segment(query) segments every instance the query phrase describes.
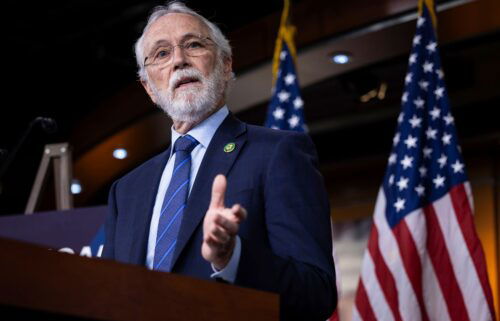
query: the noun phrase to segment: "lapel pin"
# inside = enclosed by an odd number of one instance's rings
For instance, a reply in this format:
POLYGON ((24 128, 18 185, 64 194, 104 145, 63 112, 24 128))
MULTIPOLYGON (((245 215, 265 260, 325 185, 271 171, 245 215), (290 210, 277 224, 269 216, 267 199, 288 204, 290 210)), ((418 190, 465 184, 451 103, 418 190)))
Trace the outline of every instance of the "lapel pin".
POLYGON ((234 151, 235 147, 236 147, 235 143, 232 142, 227 144, 224 147, 224 152, 229 153, 233 151, 234 151))

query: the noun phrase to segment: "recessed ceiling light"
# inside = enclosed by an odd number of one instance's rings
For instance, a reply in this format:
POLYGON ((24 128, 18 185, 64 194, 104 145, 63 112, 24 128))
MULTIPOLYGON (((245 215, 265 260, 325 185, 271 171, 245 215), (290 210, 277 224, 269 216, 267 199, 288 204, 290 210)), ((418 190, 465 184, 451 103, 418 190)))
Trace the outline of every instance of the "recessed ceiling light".
POLYGON ((73 179, 71 185, 71 193, 74 194, 80 194, 82 191, 82 187, 80 181, 77 179, 73 179))
POLYGON ((113 151, 113 157, 117 159, 125 159, 127 156, 127 150, 123 148, 118 148, 113 151))
POLYGON ((346 52, 336 52, 331 55, 331 60, 336 64, 347 64, 351 59, 351 54, 346 52))

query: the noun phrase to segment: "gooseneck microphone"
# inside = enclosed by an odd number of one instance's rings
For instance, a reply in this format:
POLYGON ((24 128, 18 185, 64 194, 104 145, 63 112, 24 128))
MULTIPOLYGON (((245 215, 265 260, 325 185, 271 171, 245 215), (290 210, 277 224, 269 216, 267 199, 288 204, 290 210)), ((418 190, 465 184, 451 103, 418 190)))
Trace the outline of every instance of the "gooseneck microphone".
POLYGON ((52 134, 56 132, 57 130, 57 124, 55 120, 51 118, 45 117, 38 117, 34 119, 33 122, 37 123, 41 123, 40 124, 43 130, 47 133, 52 134))
MULTIPOLYGON (((17 143, 14 147, 11 152, 7 154, 5 161, 1 164, 0 171, 0 183, 7 170, 14 159, 18 151, 25 141, 35 126, 39 124, 40 126, 46 133, 51 134, 55 133, 57 130, 57 124, 55 120, 51 118, 45 117, 37 117, 32 120, 17 143)), ((4 150, 4 155, 8 152, 4 150)))

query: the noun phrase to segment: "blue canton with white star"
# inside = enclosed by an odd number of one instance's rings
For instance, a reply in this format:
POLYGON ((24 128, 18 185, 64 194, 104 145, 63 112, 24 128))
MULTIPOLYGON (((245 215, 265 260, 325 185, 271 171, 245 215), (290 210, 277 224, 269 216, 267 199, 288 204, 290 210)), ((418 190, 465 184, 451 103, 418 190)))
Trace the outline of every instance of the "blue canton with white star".
POLYGON ((287 45, 283 41, 283 47, 280 56, 280 61, 277 78, 268 110, 268 114, 266 119, 265 126, 270 128, 277 129, 298 131, 302 132, 306 131, 303 108, 303 102, 300 95, 300 90, 297 77, 295 70, 294 62, 287 45))
POLYGON ((409 61, 408 71, 405 78, 405 90, 402 97, 402 110, 399 116, 397 130, 393 140, 393 145, 384 179, 383 186, 387 201, 386 208, 386 216, 390 226, 393 227, 410 212, 429 204, 445 195, 453 186, 467 181, 464 164, 458 143, 456 131, 445 86, 444 77, 438 51, 435 33, 430 15, 425 5, 422 14, 417 21, 417 28, 409 61))

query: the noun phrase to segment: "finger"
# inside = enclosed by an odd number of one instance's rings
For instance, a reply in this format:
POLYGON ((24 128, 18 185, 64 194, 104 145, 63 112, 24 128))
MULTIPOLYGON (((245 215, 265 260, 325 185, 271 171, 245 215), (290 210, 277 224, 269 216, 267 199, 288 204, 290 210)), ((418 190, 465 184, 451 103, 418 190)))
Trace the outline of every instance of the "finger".
POLYGON ((236 222, 239 223, 244 220, 245 220, 247 216, 247 212, 246 209, 239 204, 236 204, 232 206, 231 211, 236 219, 236 222))
POLYGON ((239 227, 239 224, 233 220, 231 220, 221 215, 218 215, 214 220, 217 226, 219 226, 224 229, 227 233, 231 235, 235 235, 238 231, 239 227))
POLYGON ((212 237, 208 237, 205 239, 205 243, 212 249, 216 249, 220 247, 222 245, 212 237))
POLYGON ((227 243, 228 243, 231 238, 231 236, 223 229, 221 227, 215 226, 211 231, 209 235, 209 238, 213 239, 216 242, 220 244, 218 245, 223 245, 227 243))
POLYGON ((246 212, 242 212, 241 207, 242 206, 237 207, 235 211, 234 205, 232 208, 230 208, 218 209, 216 217, 221 216, 228 220, 237 224, 240 224, 240 221, 242 221, 242 216, 246 215, 244 213, 246 212))
POLYGON ((211 232, 206 233, 203 238, 206 243, 219 246, 222 245, 219 243, 221 243, 219 239, 214 235, 215 227, 212 227, 210 231, 211 232))
POLYGON ((223 208, 224 206, 224 200, 227 184, 227 182, 225 176, 221 174, 220 174, 215 177, 215 178, 213 182, 211 200, 209 208, 223 208))
POLYGON ((230 243, 228 242, 224 242, 224 243, 217 240, 213 237, 210 237, 205 240, 205 244, 213 251, 212 255, 219 256, 225 251, 227 250, 230 245, 230 243))

